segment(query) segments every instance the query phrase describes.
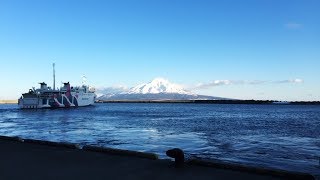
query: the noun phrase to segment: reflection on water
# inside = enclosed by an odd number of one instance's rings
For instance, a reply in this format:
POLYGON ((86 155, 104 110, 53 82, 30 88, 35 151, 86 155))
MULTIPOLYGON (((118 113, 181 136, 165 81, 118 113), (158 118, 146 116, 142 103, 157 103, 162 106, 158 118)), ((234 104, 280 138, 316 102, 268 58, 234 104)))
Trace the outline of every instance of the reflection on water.
POLYGON ((82 145, 95 145, 150 152, 154 152, 165 158, 165 151, 174 147, 178 147, 182 149, 190 156, 240 163, 264 167, 269 167, 313 173, 319 175, 320 139, 320 108, 316 106, 262 105, 226 105, 204 104, 163 104, 111 103, 109 104, 98 104, 89 107, 70 109, 19 110, 16 105, 0 105, 0 135, 15 136, 37 139, 78 143, 82 145))

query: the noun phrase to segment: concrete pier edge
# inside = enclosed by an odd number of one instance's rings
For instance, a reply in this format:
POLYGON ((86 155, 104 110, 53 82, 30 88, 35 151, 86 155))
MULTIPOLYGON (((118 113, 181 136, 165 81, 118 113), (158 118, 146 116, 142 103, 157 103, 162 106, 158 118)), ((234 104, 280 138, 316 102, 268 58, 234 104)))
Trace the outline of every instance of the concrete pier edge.
POLYGON ((186 163, 191 165, 195 165, 215 168, 232 170, 244 172, 259 174, 266 175, 270 175, 274 176, 281 177, 298 180, 299 179, 316 179, 311 174, 299 172, 295 172, 277 169, 267 168, 258 167, 260 168, 255 167, 229 163, 225 162, 221 163, 222 162, 214 162, 209 160, 195 159, 191 159, 186 162, 186 163))
POLYGON ((21 138, 16 136, 11 137, 7 136, 4 136, 0 135, 0 140, 6 140, 15 141, 22 142, 25 141, 21 138))
POLYGON ((159 159, 157 154, 151 153, 143 152, 127 150, 112 148, 104 147, 100 147, 96 146, 87 145, 82 147, 82 149, 86 151, 91 151, 105 153, 119 155, 133 156, 143 158, 152 159, 150 160, 155 160, 159 159))
MULTIPOLYGON (((10 137, 8 136, 4 136, 0 135, 0 140, 20 142, 21 143, 29 143, 47 146, 59 147, 63 148, 74 149, 110 154, 128 156, 132 156, 149 159, 153 160, 157 160, 159 159, 157 154, 153 153, 142 152, 136 151, 119 149, 104 147, 95 146, 89 145, 83 146, 81 149, 78 144, 63 142, 55 142, 42 140, 26 139, 21 138, 17 136, 10 137)), ((185 164, 199 166, 210 167, 214 168, 231 170, 250 173, 276 176, 291 179, 315 179, 315 177, 310 174, 306 173, 288 171, 276 169, 267 168, 260 168, 234 164, 228 163, 212 162, 214 161, 199 159, 189 159, 185 164)))
POLYGON ((27 139, 23 139, 23 142, 26 143, 31 143, 43 145, 58 147, 61 147, 73 149, 80 149, 80 146, 77 144, 70 143, 64 142, 56 142, 41 140, 27 139))

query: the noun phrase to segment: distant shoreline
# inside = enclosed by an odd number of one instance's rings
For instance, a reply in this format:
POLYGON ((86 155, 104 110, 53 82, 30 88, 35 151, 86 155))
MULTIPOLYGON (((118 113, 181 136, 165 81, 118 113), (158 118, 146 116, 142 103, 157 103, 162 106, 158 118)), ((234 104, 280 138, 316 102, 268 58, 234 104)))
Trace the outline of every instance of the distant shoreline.
POLYGON ((0 104, 17 104, 18 102, 18 100, 0 100, 0 104))
POLYGON ((284 101, 261 100, 96 100, 96 103, 187 103, 206 104, 264 104, 283 105, 320 105, 320 101, 292 101, 288 102, 284 101))
MULTIPOLYGON (((95 103, 186 103, 207 104, 264 104, 283 105, 320 105, 320 101, 283 101, 263 100, 96 100, 95 103)), ((17 104, 19 100, 0 100, 0 104, 17 104)))

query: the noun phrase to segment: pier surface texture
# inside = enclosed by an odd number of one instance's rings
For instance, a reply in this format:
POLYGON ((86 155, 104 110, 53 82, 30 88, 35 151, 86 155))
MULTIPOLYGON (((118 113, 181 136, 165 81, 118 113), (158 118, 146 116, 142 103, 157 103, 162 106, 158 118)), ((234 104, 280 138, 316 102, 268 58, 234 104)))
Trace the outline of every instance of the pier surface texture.
POLYGON ((155 180, 159 179, 164 180, 173 179, 178 180, 195 179, 193 180, 212 179, 285 179, 285 177, 259 174, 240 171, 216 168, 197 165, 187 164, 182 168, 175 168, 172 161, 166 160, 155 160, 151 158, 136 157, 130 153, 126 155, 104 152, 99 152, 81 149, 73 148, 73 146, 65 145, 59 146, 59 145, 34 142, 30 141, 20 142, 19 139, 13 140, 0 139, 0 179, 6 180, 7 179, 71 179, 128 179, 133 180, 150 179, 155 180))

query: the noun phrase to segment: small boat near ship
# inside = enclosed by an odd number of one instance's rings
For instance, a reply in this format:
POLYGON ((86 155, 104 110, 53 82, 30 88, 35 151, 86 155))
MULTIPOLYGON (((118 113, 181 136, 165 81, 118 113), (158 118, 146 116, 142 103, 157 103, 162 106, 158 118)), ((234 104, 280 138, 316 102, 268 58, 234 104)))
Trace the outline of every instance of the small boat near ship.
POLYGON ((26 109, 49 108, 65 108, 83 106, 88 106, 94 104, 96 96, 95 93, 95 88, 85 85, 84 80, 82 86, 77 86, 75 87, 71 86, 69 82, 65 83, 60 89, 55 89, 55 74, 54 63, 53 66, 53 77, 54 79, 53 88, 47 86, 46 82, 39 83, 41 88, 37 89, 33 88, 29 90, 29 92, 23 94, 18 100, 18 104, 21 109, 26 109))

